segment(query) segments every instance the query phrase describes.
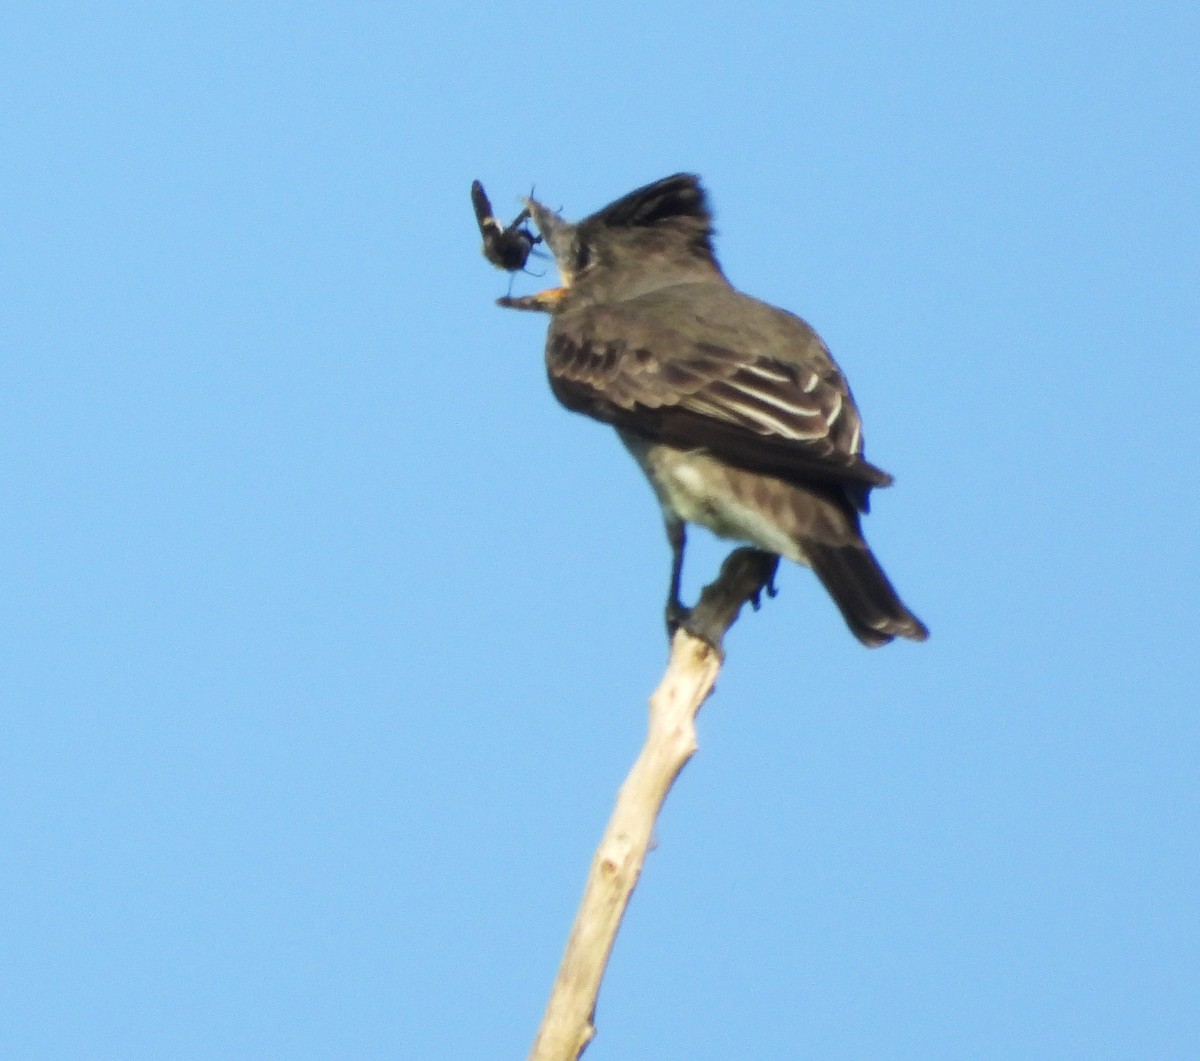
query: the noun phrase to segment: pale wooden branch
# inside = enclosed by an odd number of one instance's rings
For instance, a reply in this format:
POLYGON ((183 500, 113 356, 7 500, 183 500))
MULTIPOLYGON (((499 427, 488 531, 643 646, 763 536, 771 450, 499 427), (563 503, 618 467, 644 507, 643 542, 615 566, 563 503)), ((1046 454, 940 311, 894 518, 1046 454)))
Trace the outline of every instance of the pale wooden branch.
POLYGON ((615 808, 595 855, 584 892, 543 1020, 530 1054, 530 1061, 577 1061, 596 1032, 593 1021, 600 985, 619 926, 649 849, 657 816, 675 779, 697 749, 695 718, 716 681, 722 662, 721 640, 747 600, 757 604, 761 591, 770 586, 778 558, 754 549, 737 549, 726 560, 716 581, 704 590, 686 625, 674 635, 667 669, 650 700, 647 740, 618 794, 615 808))

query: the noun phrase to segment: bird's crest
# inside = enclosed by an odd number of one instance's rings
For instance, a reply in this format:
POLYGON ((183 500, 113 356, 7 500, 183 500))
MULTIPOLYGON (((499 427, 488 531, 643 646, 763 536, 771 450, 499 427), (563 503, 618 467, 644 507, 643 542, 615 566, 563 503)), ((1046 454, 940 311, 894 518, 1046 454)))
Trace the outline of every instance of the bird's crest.
POLYGON ((697 176, 681 173, 653 182, 622 197, 586 219, 586 223, 598 224, 613 227, 650 227, 665 221, 685 219, 700 223, 707 229, 711 221, 707 198, 697 176))

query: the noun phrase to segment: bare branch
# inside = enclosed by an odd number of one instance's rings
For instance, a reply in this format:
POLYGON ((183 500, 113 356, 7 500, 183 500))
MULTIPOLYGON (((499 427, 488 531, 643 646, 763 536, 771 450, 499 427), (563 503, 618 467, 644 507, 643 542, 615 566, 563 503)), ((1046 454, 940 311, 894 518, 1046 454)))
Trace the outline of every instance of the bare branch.
POLYGON ((531 1052, 529 1061, 576 1061, 595 1034, 594 1015, 599 988, 620 923, 643 866, 658 815, 674 780, 697 749, 695 718, 714 685, 722 663, 721 641, 747 601, 756 604, 763 589, 769 590, 778 558, 755 549, 741 548, 727 558, 716 581, 707 587, 683 627, 675 633, 666 672, 649 701, 649 727, 645 744, 617 796, 616 805, 592 863, 591 870, 543 1020, 531 1052))

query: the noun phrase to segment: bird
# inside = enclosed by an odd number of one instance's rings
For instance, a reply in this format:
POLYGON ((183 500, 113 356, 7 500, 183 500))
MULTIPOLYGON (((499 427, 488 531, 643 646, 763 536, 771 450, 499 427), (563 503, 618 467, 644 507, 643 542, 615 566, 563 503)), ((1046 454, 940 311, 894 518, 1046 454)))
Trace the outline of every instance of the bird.
POLYGON ((712 214, 699 176, 680 172, 637 189, 574 224, 529 196, 525 206, 559 269, 560 286, 528 296, 502 298, 498 304, 550 314, 544 355, 551 391, 563 406, 612 426, 649 480, 659 504, 672 554, 666 613, 669 634, 689 615, 679 596, 688 524, 811 568, 857 639, 872 648, 901 637, 924 642, 929 630, 900 598, 863 536, 860 518, 868 512, 870 493, 894 480, 864 457, 861 417, 844 374, 817 333, 802 318, 738 291, 727 279, 714 253, 712 214))

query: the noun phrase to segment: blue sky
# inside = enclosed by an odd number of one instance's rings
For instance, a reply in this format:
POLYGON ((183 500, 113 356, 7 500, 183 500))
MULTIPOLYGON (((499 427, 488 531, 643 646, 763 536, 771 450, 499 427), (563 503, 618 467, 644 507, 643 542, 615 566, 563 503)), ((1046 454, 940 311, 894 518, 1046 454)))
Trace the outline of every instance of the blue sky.
MULTIPOLYGON (((669 556, 649 489, 608 431, 555 405, 540 365, 545 319, 496 309, 507 280, 480 259, 467 188, 480 177, 504 216, 530 188, 573 218, 678 169, 701 173, 714 199, 722 263, 736 285, 810 319, 849 374, 865 418, 869 456, 898 479, 877 497, 867 536, 933 639, 868 653, 853 640, 807 571, 785 570, 779 597, 735 627, 719 689, 700 717, 701 749, 672 794, 608 971, 589 1058, 1188 1058, 1200 1055, 1198 705, 1195 432, 1199 377, 1198 15, 1194 4, 762 4, 707 10, 652 2, 595 6, 512 4, 9 5, 0 17, 0 544, 4 637, 0 657, 0 1054, 9 1059, 523 1057, 541 1013, 596 839, 644 732, 645 702, 666 658, 660 611, 669 556)), ((689 588, 711 576, 724 550, 700 539, 689 556, 689 588)))

